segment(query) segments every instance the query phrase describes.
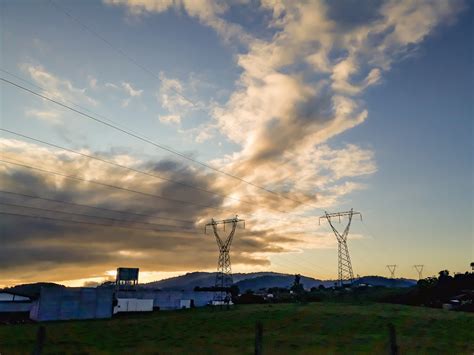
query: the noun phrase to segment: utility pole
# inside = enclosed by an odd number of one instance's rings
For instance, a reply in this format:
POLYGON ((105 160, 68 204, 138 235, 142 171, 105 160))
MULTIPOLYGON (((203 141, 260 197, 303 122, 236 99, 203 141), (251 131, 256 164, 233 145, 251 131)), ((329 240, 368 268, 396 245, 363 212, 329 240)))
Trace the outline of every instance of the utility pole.
POLYGON ((418 273, 419 277, 419 280, 422 279, 422 274, 424 266, 425 265, 418 264, 420 265, 414 265, 414 267, 418 273))
POLYGON ((386 266, 389 270, 391 274, 391 278, 394 279, 395 277, 395 270, 397 266, 398 265, 393 264, 391 265, 386 265, 386 266))
POLYGON ((338 282, 340 287, 344 286, 344 281, 348 281, 351 285, 354 279, 352 266, 347 244, 347 238, 352 220, 353 215, 360 215, 362 221, 362 216, 360 212, 354 212, 352 208, 350 211, 343 212, 331 213, 325 212, 324 216, 319 217, 319 224, 322 218, 326 219, 331 227, 335 235, 338 242, 338 282), (342 217, 348 216, 348 222, 342 234, 337 231, 332 222, 332 218, 338 218, 340 223, 342 217))
POLYGON ((230 248, 238 223, 243 222, 245 227, 245 221, 235 216, 234 218, 216 221, 213 218, 210 223, 206 224, 205 229, 205 233, 207 233, 207 227, 212 226, 213 231, 215 236, 219 251, 218 265, 215 283, 215 288, 214 299, 215 303, 221 305, 230 303, 229 289, 233 282, 230 257, 230 248), (219 235, 217 228, 219 224, 223 225, 225 231, 226 224, 232 224, 231 233, 223 240, 219 235))

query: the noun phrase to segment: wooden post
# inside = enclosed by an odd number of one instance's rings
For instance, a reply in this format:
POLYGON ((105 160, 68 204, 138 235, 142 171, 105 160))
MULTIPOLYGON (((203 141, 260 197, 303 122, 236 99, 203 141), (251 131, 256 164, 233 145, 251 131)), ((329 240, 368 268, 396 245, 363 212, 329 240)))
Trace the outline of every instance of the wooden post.
POLYGON ((390 355, 398 355, 399 353, 399 351, 396 338, 396 331, 394 325, 391 323, 388 324, 389 334, 389 351, 390 355))
POLYGON ((35 347, 32 353, 32 355, 41 355, 42 353, 43 348, 46 336, 46 333, 45 328, 42 324, 38 329, 37 334, 35 347))
POLYGON ((262 355, 263 353, 263 347, 262 343, 263 335, 263 326, 261 322, 259 321, 256 322, 256 327, 255 332, 256 330, 255 337, 255 355, 262 355))

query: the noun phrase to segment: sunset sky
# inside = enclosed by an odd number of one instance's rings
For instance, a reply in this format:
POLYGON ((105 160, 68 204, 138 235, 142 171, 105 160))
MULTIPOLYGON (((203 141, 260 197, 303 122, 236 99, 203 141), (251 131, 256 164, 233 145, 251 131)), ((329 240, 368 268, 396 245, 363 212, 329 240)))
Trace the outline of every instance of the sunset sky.
POLYGON ((473 216, 473 42, 473 5, 466 1, 360 1, 208 0, 53 0, 26 1, 1 0, 1 80, 0 245, 0 286, 47 280, 73 285, 110 278, 118 266, 140 267, 142 283, 194 271, 215 271, 218 252, 213 235, 204 233, 204 226, 211 218, 222 219, 237 215, 246 221, 246 229, 238 229, 231 252, 233 272, 270 271, 301 274, 322 279, 337 278, 337 242, 326 222, 317 220, 326 211, 360 210, 364 221, 354 217, 348 243, 355 275, 390 275, 385 264, 397 264, 396 277, 417 278, 413 264, 425 264, 425 277, 446 268, 453 272, 465 272, 474 257, 473 216), (140 140, 89 118, 101 119, 149 141, 140 140), (31 90, 90 116, 85 116, 33 94, 31 90), (87 154, 115 164, 88 158, 87 154))

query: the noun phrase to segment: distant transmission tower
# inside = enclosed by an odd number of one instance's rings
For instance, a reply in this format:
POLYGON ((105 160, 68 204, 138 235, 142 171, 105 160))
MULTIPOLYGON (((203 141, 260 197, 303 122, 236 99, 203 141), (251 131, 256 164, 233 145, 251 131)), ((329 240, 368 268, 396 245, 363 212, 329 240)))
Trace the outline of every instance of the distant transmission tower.
POLYGON ((394 279, 395 277, 395 270, 397 266, 398 265, 393 264, 391 265, 387 265, 385 266, 389 269, 391 276, 391 278, 394 279))
POLYGON ((353 215, 360 215, 362 221, 362 216, 360 212, 354 212, 352 208, 350 211, 343 212, 331 213, 325 212, 324 216, 319 217, 319 224, 322 218, 326 218, 330 225, 335 235, 338 242, 338 282, 340 287, 344 286, 345 281, 349 281, 351 285, 354 279, 352 267, 347 244, 347 238, 349 231, 353 215), (343 216, 348 216, 348 221, 347 225, 342 234, 339 233, 334 226, 331 219, 334 218, 338 218, 340 223, 343 216))
POLYGON ((207 232, 207 227, 212 226, 213 230, 219 250, 219 255, 217 271, 215 282, 215 288, 214 301, 220 304, 229 303, 230 299, 229 294, 229 289, 233 282, 230 257, 230 248, 236 229, 238 223, 243 221, 245 229, 245 224, 244 220, 238 218, 238 216, 233 217, 235 218, 217 221, 213 219, 205 227, 205 232, 207 232), (223 240, 219 235, 217 228, 219 224, 223 224, 225 232, 225 224, 232 224, 232 229, 228 236, 223 240))
POLYGON ((420 265, 414 265, 414 267, 418 273, 420 281, 422 278, 422 274, 424 266, 425 265, 418 264, 420 265))

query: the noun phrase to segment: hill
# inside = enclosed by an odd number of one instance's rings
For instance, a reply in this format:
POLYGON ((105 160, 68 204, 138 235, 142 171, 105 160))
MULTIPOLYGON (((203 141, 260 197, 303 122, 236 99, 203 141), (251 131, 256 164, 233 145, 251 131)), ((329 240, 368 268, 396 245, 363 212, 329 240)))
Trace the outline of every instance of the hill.
MULTIPOLYGON (((215 271, 211 273, 207 272, 191 272, 191 273, 157 281, 140 285, 143 287, 150 288, 156 288, 164 290, 193 290, 196 286, 203 287, 209 287, 214 286, 216 275, 215 271)), ((239 273, 233 274, 234 283, 263 276, 277 276, 282 274, 271 272, 258 272, 254 273, 239 273)))
POLYGON ((365 284, 375 286, 393 287, 402 288, 411 287, 416 285, 418 281, 411 279, 400 278, 392 279, 379 276, 364 276, 354 281, 355 285, 365 284))
MULTIPOLYGON (((279 275, 267 275, 250 278, 242 280, 235 283, 239 288, 241 292, 248 290, 256 291, 263 288, 267 288, 266 289, 275 287, 284 288, 290 288, 294 281, 294 275, 289 275, 281 274, 279 275)), ((309 289, 313 287, 317 287, 321 285, 328 287, 334 285, 334 281, 324 281, 304 276, 302 276, 300 281, 305 289, 309 289)))
MULTIPOLYGON (((237 273, 233 275, 234 282, 242 292, 248 290, 258 291, 260 289, 274 287, 290 287, 294 280, 294 275, 271 272, 256 272, 254 273, 237 273)), ((215 281, 216 273, 202 272, 194 272, 179 276, 149 283, 140 286, 150 288, 156 288, 164 290, 193 290, 196 286, 203 287, 210 287, 214 285, 215 281)), ((355 280, 356 284, 367 284, 375 286, 396 287, 410 287, 416 284, 416 280, 402 279, 390 279, 379 276, 366 276, 355 280)), ((330 287, 334 285, 335 280, 322 280, 316 279, 302 275, 301 280, 305 289, 308 289, 322 285, 326 287, 330 287)))

